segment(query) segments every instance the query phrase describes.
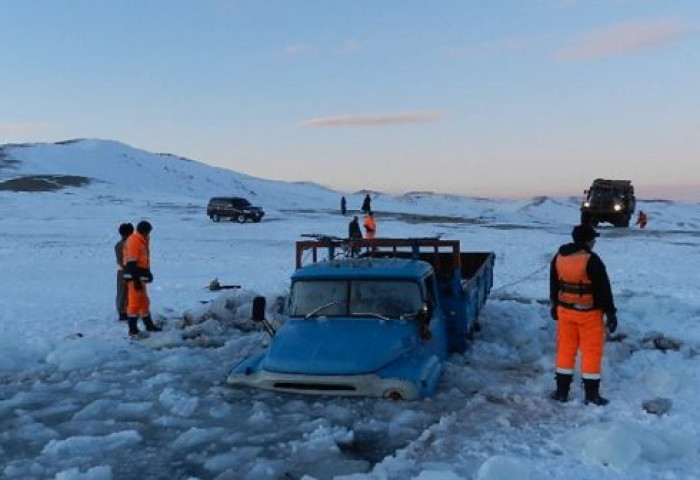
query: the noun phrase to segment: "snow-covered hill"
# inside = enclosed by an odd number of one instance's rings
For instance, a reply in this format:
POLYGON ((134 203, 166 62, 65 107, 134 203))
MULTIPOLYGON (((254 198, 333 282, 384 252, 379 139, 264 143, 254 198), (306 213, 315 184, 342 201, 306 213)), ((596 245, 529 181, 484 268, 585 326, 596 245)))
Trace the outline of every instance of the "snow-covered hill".
MULTIPOLYGON (((416 192, 399 196, 373 194, 379 236, 439 236, 461 240, 463 250, 496 252, 494 287, 481 319, 484 327, 468 353, 451 357, 436 396, 417 402, 396 403, 380 400, 291 396, 232 389, 220 383, 229 368, 265 342, 265 336, 249 319, 251 298, 257 294, 268 296, 269 305, 286 292, 294 264, 294 243, 304 232, 346 236, 349 218, 337 213, 341 194, 313 184, 267 181, 168 155, 147 153, 115 142, 87 140, 0 147, 0 185, 26 176, 68 177, 67 187, 48 192, 0 190, 0 477, 15 479, 91 479, 196 478, 207 479, 480 480, 699 479, 700 301, 696 288, 700 283, 700 210, 697 205, 660 201, 638 203, 650 215, 647 230, 603 228, 596 249, 606 263, 617 301, 620 336, 606 345, 602 390, 612 401, 606 408, 584 406, 577 386, 568 405, 554 404, 546 397, 553 385, 554 325, 548 314, 548 264, 558 246, 566 242, 579 214, 577 198, 540 198, 518 201, 492 200, 416 192), (153 313, 165 325, 165 331, 140 342, 130 342, 114 310, 115 267, 113 249, 118 223, 146 218, 152 223, 153 313), (260 224, 213 223, 203 213, 208 196, 241 194, 270 212, 260 224), (219 295, 204 288, 212 279, 244 285, 242 291, 219 295), (651 400, 669 410, 660 416, 644 410, 651 400)), ((346 194, 350 210, 359 208, 364 193, 346 194)))
POLYGON ((338 195, 328 189, 311 183, 298 184, 264 180, 229 170, 214 167, 170 154, 145 152, 115 141, 95 140, 73 140, 51 144, 28 144, 0 147, 0 180, 28 175, 67 175, 88 177, 93 183, 85 188, 100 193, 108 191, 113 195, 133 195, 154 198, 190 197, 199 201, 211 196, 244 196, 255 202, 263 201, 275 209, 288 206, 289 199, 299 197, 295 202, 307 203, 324 201, 338 195), (3 159, 6 168, 2 169, 3 159))

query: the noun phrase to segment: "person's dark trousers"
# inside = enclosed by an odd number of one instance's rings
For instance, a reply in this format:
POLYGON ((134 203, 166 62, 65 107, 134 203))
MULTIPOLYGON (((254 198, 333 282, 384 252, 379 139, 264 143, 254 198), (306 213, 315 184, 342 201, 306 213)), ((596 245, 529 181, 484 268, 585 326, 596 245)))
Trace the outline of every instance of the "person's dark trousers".
POLYGON ((606 398, 602 397, 599 392, 600 384, 600 379, 583 379, 585 394, 585 405, 590 403, 595 405, 602 406, 606 405, 610 402, 606 398))
POLYGON ((162 331, 162 328, 159 327, 154 324, 150 315, 148 315, 142 318, 147 331, 151 332, 155 332, 162 331))
POLYGON ((138 328, 137 323, 138 317, 128 317, 129 336, 133 336, 138 335, 140 332, 138 328))
POLYGON ((123 272, 120 270, 117 271, 116 286, 116 308, 119 315, 119 321, 126 321, 127 319, 126 309, 127 301, 127 288, 125 280, 123 278, 123 272))
POLYGON ((556 390, 551 394, 551 398, 557 401, 564 403, 568 401, 570 388, 572 382, 573 376, 569 374, 556 373, 556 390))

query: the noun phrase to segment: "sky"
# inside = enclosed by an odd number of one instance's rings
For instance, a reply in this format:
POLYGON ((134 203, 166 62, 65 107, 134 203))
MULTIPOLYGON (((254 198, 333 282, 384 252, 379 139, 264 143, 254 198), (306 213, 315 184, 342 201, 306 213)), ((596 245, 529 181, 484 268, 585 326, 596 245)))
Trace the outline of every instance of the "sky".
POLYGON ((700 61, 700 4, 694 0, 505 0, 494 2, 471 0, 163 0, 141 1, 73 0, 66 2, 0 0, 0 143, 57 141, 74 138, 112 139, 154 152, 168 152, 264 178, 292 181, 312 181, 347 192, 368 189, 390 192, 431 191, 483 196, 581 195, 595 177, 632 179, 640 197, 700 199, 700 116, 700 61))

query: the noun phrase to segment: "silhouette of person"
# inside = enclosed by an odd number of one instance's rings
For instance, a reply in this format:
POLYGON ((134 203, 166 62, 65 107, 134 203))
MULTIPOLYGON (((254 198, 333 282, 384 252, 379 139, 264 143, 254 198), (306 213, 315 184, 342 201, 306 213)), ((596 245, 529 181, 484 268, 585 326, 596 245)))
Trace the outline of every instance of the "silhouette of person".
POLYGON ((371 198, 369 194, 366 194, 366 195, 363 201, 361 209, 362 211, 363 212, 367 214, 371 212, 371 198))

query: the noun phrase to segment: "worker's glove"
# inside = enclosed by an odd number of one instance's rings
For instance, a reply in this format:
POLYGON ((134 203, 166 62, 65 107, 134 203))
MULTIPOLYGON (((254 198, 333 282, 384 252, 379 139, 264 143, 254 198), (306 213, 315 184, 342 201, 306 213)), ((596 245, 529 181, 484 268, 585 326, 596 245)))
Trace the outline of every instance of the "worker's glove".
POLYGON ((153 282, 153 276, 151 271, 149 270, 151 269, 147 269, 143 272, 142 276, 142 280, 146 283, 150 283, 153 282))
POLYGON ((552 305, 550 309, 550 315, 553 320, 556 321, 558 320, 557 305, 552 305))
POLYGON ((616 315, 614 312, 608 312, 610 313, 606 313, 607 323, 607 327, 610 333, 614 333, 617 329, 618 323, 616 315))
POLYGON ((135 278, 133 281, 134 288, 138 291, 143 290, 143 285, 140 279, 139 278, 135 278))

